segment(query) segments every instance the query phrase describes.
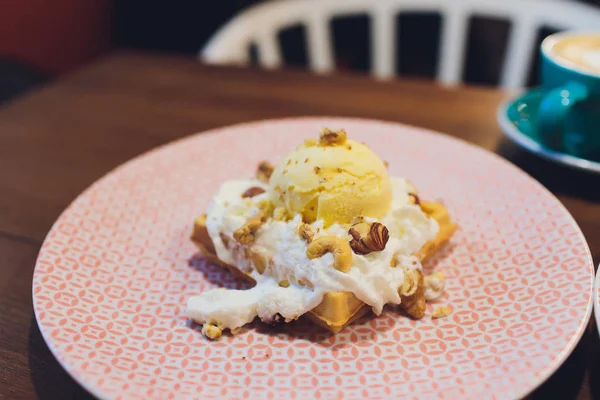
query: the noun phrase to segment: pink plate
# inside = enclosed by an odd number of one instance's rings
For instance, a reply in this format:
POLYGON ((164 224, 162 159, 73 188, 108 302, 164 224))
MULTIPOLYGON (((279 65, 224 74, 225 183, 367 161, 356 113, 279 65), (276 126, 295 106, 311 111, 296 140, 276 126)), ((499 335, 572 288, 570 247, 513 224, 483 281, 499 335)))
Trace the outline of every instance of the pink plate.
POLYGON ((590 317, 593 300, 593 267, 588 246, 578 226, 559 201, 538 183, 502 158, 461 141, 413 127, 359 119, 305 118, 258 122, 219 129, 172 143, 132 160, 93 184, 66 209, 49 232, 40 252, 33 280, 33 299, 37 320, 46 342, 63 367, 92 394, 104 399, 235 398, 339 399, 440 398, 516 398, 526 395, 554 372, 575 347, 590 317), (257 323, 240 334, 210 343, 184 316, 186 298, 216 285, 231 287, 238 285, 229 275, 193 257, 195 249, 188 239, 194 218, 203 212, 222 180, 253 175, 258 160, 276 161, 307 137, 316 137, 322 126, 345 127, 351 137, 368 143, 390 166, 391 175, 408 177, 427 199, 443 199, 460 227, 451 244, 430 264, 447 275, 447 292, 436 306, 447 305, 455 310, 448 318, 413 321, 389 309, 380 317, 367 316, 335 336, 301 320, 276 332, 257 323))
POLYGON ((599 266, 596 273, 594 291, 594 311, 596 324, 596 328, 598 329, 600 334, 600 264, 599 266))

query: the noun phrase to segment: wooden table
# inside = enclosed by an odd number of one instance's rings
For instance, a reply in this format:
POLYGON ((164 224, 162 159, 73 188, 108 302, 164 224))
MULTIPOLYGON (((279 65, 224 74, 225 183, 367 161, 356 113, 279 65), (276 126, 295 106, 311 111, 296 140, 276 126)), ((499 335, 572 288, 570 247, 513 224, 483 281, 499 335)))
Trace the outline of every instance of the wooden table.
MULTIPOLYGON (((348 116, 383 119, 426 127, 465 139, 506 157, 534 176, 556 194, 574 216, 588 239, 596 262, 600 259, 600 178, 558 167, 519 150, 505 141, 495 121, 496 108, 506 94, 496 90, 468 87, 444 89, 432 83, 412 81, 376 82, 367 77, 351 74, 317 77, 301 71, 266 72, 253 69, 204 67, 194 60, 132 53, 119 53, 0 109, 0 398, 83 398, 90 396, 72 380, 53 357, 42 339, 33 315, 31 295, 31 279, 37 253, 46 234, 59 213, 86 187, 111 169, 132 157, 163 143, 210 128, 259 119, 306 115, 348 116)), ((587 399, 600 396, 600 345, 592 322, 581 343, 560 370, 533 394, 531 398, 587 399)))

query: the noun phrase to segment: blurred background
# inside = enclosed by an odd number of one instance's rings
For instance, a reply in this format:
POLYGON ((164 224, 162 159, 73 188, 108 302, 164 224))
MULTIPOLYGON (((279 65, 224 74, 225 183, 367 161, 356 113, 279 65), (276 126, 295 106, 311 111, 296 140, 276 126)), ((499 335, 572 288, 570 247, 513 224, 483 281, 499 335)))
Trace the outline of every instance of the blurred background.
MULTIPOLYGON (((44 83, 48 82, 116 49, 131 49, 177 53, 194 57, 215 31, 239 11, 265 0, 175 1, 79 0, 0 0, 0 104, 11 100, 44 83)), ((398 46, 402 48, 402 57, 398 61, 396 71, 398 75, 422 78, 434 78, 441 19, 438 14, 420 13, 399 15, 398 46)), ((473 17, 468 26, 468 48, 463 80, 469 84, 496 85, 499 79, 502 59, 510 30, 508 20, 473 17)), ((334 37, 336 64, 339 69, 348 69, 366 73, 370 67, 369 18, 357 16, 340 18, 332 21, 331 27, 334 37)), ((283 51, 284 64, 302 69, 307 62, 303 28, 295 27, 282 31, 279 36, 283 51)), ((528 87, 537 85, 537 55, 528 80, 528 87)), ((556 27, 548 26, 538 30, 538 43, 547 35, 556 31, 556 27)), ((600 0, 580 0, 586 3, 600 6, 600 0)))

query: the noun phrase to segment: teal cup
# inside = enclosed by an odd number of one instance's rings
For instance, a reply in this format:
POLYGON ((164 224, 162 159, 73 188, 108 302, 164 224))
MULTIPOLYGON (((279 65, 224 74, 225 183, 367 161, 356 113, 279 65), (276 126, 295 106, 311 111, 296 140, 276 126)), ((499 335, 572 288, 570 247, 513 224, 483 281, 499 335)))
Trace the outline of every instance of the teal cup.
POLYGON ((561 33, 549 36, 541 44, 541 74, 542 84, 547 90, 540 104, 535 122, 539 140, 547 147, 578 157, 590 159, 600 159, 600 31, 596 33, 561 33))

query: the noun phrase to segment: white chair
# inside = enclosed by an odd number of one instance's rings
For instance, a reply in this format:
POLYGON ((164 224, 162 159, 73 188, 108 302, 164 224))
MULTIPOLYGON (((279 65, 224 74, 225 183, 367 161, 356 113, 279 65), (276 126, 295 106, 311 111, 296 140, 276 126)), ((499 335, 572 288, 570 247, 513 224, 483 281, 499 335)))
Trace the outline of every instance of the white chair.
POLYGON ((268 68, 281 66, 282 58, 276 35, 281 29, 302 23, 306 28, 309 65, 312 70, 318 73, 330 72, 334 67, 334 61, 329 21, 335 17, 361 14, 371 16, 371 29, 373 75, 379 78, 391 78, 395 72, 396 52, 395 18, 401 12, 436 12, 442 16, 442 30, 437 79, 444 84, 453 85, 459 83, 462 76, 468 21, 473 15, 508 19, 511 24, 508 46, 501 75, 500 86, 507 88, 516 88, 524 86, 531 63, 538 29, 543 26, 549 26, 559 29, 600 30, 600 9, 580 3, 561 0, 282 0, 267 2, 250 8, 235 17, 217 32, 200 52, 201 60, 214 64, 247 64, 249 60, 249 46, 253 43, 257 45, 259 65, 268 68))

